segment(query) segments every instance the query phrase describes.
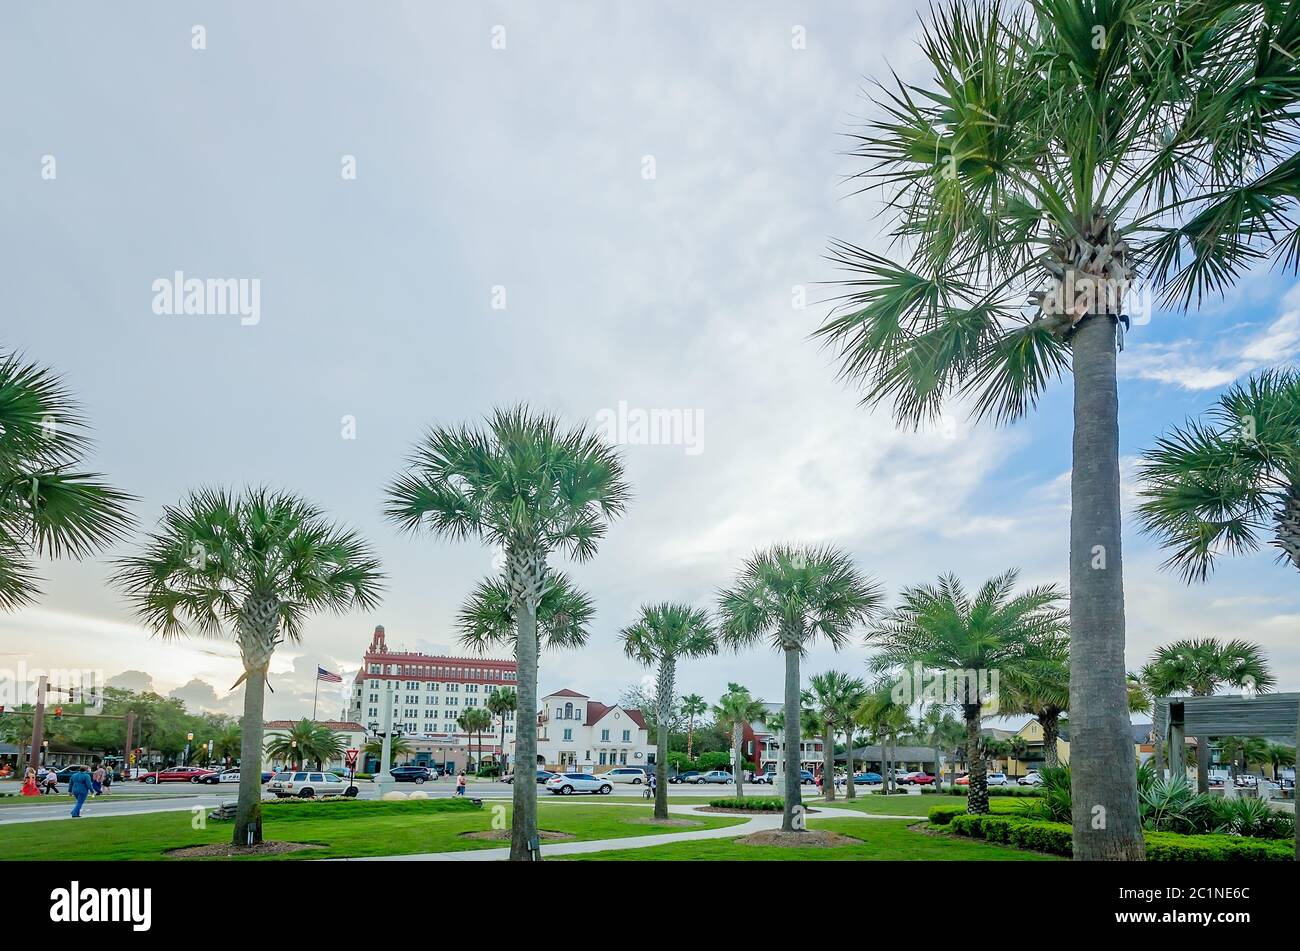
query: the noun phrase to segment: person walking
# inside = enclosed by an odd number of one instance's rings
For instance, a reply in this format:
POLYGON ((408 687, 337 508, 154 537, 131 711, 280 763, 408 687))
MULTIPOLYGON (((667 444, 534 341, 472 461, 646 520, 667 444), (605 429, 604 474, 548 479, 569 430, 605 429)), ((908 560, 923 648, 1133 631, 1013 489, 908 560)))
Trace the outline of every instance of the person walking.
POLYGON ((463 769, 458 772, 456 779, 456 796, 464 796, 466 785, 466 775, 463 769))
POLYGON ((95 769, 91 775, 92 787, 92 796, 97 797, 102 794, 104 787, 104 782, 107 775, 107 771, 101 763, 95 769))
POLYGON ((36 777, 36 772, 33 768, 29 767, 25 770, 24 780, 21 789, 21 795, 26 796, 37 796, 40 794, 36 777))
POLYGON ((106 796, 110 790, 114 776, 114 766, 109 768, 105 769, 105 774, 102 782, 103 792, 106 796))
POLYGON ((76 801, 71 812, 72 818, 79 818, 86 799, 93 789, 93 781, 90 774, 85 767, 79 767, 71 775, 69 781, 69 791, 74 797, 76 801))
POLYGON ((44 778, 42 790, 44 794, 58 794, 58 779, 57 772, 51 768, 47 768, 44 778))

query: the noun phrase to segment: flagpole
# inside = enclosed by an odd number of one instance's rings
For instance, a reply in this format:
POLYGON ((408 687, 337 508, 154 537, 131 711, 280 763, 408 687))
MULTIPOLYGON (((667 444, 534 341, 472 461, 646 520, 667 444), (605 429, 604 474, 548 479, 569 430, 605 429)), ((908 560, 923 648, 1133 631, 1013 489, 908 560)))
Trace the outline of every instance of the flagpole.
POLYGON ((318 695, 320 678, 319 677, 319 668, 318 673, 315 683, 313 699, 313 712, 312 721, 315 722, 317 709, 317 699, 318 695))

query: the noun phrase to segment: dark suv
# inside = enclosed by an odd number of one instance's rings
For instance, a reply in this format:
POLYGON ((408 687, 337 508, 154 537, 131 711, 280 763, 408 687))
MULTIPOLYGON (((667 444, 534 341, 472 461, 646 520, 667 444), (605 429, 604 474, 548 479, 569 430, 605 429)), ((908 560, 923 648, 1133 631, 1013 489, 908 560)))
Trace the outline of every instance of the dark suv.
POLYGON ((429 767, 421 766, 398 766, 390 768, 390 776, 397 782, 410 782, 421 784, 430 779, 435 777, 429 767))

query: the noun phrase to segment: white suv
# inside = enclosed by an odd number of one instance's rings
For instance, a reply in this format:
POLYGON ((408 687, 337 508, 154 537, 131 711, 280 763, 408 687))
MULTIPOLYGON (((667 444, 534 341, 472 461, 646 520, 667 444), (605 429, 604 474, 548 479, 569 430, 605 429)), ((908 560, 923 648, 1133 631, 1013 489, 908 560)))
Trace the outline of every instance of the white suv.
POLYGON ((554 775, 546 782, 545 787, 551 794, 569 795, 575 792, 587 792, 595 794, 609 794, 612 790, 612 784, 606 780, 587 773, 560 773, 554 775))
POLYGON ((600 774, 601 778, 614 783, 622 783, 641 784, 647 781, 647 771, 641 768, 620 767, 612 769, 600 774))
POLYGON ((325 796, 335 796, 340 795, 355 796, 357 792, 356 786, 349 786, 345 780, 335 774, 326 772, 296 772, 284 771, 275 774, 268 785, 268 790, 278 798, 298 797, 303 798, 312 798, 318 795, 325 796))

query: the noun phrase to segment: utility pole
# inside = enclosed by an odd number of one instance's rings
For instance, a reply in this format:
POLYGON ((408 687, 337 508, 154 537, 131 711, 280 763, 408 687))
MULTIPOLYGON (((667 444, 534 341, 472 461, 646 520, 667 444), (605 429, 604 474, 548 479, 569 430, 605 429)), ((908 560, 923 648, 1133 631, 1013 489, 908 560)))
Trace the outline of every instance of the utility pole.
POLYGON ((37 693, 33 724, 29 762, 25 765, 38 768, 41 761, 40 756, 43 740, 45 704, 48 677, 43 675, 38 680, 37 693))

